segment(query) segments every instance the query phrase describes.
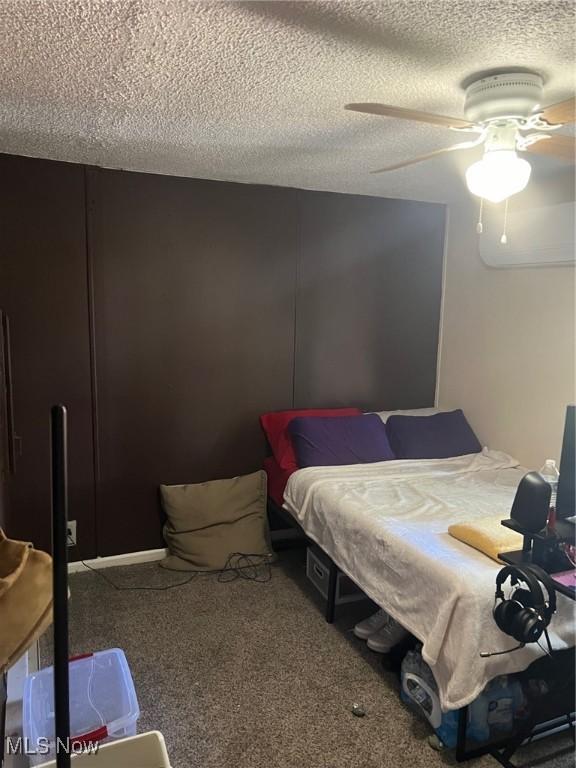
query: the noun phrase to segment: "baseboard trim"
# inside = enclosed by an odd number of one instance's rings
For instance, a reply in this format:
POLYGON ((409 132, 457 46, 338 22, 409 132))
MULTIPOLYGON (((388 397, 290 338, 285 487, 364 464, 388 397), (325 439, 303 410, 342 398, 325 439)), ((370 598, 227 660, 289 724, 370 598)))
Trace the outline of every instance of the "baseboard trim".
POLYGON ((162 548, 104 557, 99 557, 94 559, 83 561, 76 561, 68 563, 68 573, 88 572, 91 569, 103 569, 113 567, 158 561, 164 558, 168 553, 167 549, 162 548))

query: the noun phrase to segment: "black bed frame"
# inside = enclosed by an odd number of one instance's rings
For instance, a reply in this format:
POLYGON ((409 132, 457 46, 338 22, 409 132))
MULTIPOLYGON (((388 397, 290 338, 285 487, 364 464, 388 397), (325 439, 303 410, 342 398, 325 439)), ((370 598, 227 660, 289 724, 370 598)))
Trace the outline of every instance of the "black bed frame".
MULTIPOLYGON (((524 745, 566 730, 572 727, 572 736, 574 740, 575 713, 571 712, 553 719, 532 726, 529 730, 523 728, 517 733, 502 740, 470 749, 466 749, 467 739, 467 727, 468 705, 459 710, 457 742, 455 755, 457 762, 462 762, 489 754, 504 768, 520 768, 510 761, 519 748, 524 745)), ((564 749, 554 754, 545 756, 546 760, 556 757, 569 750, 564 749)), ((569 751, 573 750, 574 746, 570 746, 569 751)))
MULTIPOLYGON (((279 520, 286 524, 281 530, 297 531, 299 535, 296 539, 289 539, 289 546, 301 546, 318 545, 306 536, 303 529, 289 512, 276 504, 269 496, 268 498, 268 514, 271 521, 279 520)), ((325 552, 326 557, 326 561, 329 571, 329 577, 326 602, 325 615, 326 622, 332 624, 334 621, 335 616, 337 580, 340 569, 325 552)), ((282 539, 278 548, 283 548, 282 539)))
MULTIPOLYGON (((522 745, 570 728, 574 739, 575 712, 569 711, 544 722, 533 724, 499 742, 495 742, 468 749, 467 729, 468 705, 459 710, 457 740, 455 751, 455 757, 458 762, 462 762, 489 754, 504 768, 518 768, 511 760, 513 756, 522 745)), ((299 534, 297 540, 291 539, 291 546, 296 541, 299 546, 318 545, 306 536, 302 528, 289 512, 276 504, 272 499, 268 497, 268 512, 271 520, 281 520, 285 525, 285 529, 297 530, 299 534)), ((329 569, 329 580, 325 611, 326 623, 334 623, 337 580, 340 569, 323 549, 329 569)))

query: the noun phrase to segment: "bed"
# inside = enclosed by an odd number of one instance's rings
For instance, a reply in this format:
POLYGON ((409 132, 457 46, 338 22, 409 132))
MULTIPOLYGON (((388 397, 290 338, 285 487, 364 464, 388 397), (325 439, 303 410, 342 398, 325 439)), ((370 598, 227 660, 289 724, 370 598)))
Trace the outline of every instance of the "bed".
MULTIPOLYGON (((459 709, 475 699, 489 680, 501 674, 519 672, 544 653, 536 644, 503 656, 480 658, 480 651, 498 651, 513 647, 516 641, 500 632, 492 618, 496 576, 500 565, 446 533, 452 522, 470 522, 496 513, 508 518, 516 488, 525 471, 506 453, 485 449, 480 453, 444 459, 400 460, 342 466, 309 467, 295 471, 288 480, 284 495, 284 506, 302 528, 362 590, 423 643, 422 655, 434 673, 443 710, 459 709)), ((573 602, 560 595, 550 634, 555 649, 574 646, 573 602)))
POLYGON ((270 498, 278 507, 282 507, 284 500, 284 493, 288 480, 295 470, 282 468, 273 456, 269 456, 264 460, 263 467, 267 475, 267 491, 270 498))

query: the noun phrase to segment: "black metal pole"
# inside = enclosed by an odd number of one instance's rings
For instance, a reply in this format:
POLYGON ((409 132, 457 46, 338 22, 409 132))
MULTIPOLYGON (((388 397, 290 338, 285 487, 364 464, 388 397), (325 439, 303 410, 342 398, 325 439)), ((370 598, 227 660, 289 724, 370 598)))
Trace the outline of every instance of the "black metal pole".
POLYGON ((5 747, 5 726, 7 711, 7 673, 5 670, 0 676, 0 736, 1 740, 0 745, 0 768, 4 767, 5 747))
POLYGON ((53 558, 53 619, 54 641, 54 690, 55 712, 56 762, 57 768, 70 768, 69 740, 70 734, 68 644, 68 599, 67 546, 68 513, 67 472, 67 417, 66 408, 61 405, 54 405, 51 410, 51 469, 52 491, 52 536, 53 558))

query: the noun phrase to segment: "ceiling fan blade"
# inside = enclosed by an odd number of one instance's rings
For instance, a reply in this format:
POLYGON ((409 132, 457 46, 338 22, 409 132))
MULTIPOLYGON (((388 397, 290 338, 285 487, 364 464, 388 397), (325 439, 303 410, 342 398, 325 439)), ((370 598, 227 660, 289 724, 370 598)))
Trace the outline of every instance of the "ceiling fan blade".
POLYGON ((470 122, 459 118, 455 118, 429 113, 382 104, 376 103, 353 103, 345 105, 345 109, 362 113, 371 114, 420 122, 436 125, 443 127, 466 128, 473 127, 470 122))
POLYGON ((576 122, 576 99, 573 97, 562 102, 546 107, 543 111, 543 116, 546 121, 551 124, 564 124, 576 122))
POLYGON ((556 133, 549 138, 540 140, 533 143, 526 147, 526 151, 530 153, 558 157, 572 163, 576 163, 576 138, 572 136, 568 136, 556 133))
POLYGON ((399 163, 376 170, 370 172, 376 174, 395 170, 415 164, 443 154, 459 150, 469 149, 479 145, 482 141, 480 140, 460 143, 446 148, 442 148, 406 161, 403 161, 399 163))

